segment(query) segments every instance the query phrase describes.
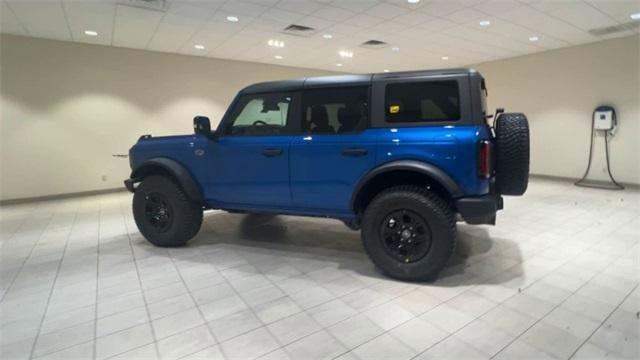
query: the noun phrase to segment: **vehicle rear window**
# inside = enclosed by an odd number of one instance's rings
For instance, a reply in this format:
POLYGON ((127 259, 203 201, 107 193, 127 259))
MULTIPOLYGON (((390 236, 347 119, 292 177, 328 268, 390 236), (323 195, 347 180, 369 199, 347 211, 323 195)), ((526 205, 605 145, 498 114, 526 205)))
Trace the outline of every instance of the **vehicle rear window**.
POLYGON ((432 122, 458 121, 461 117, 459 87, 457 81, 438 81, 389 84, 386 87, 386 120, 391 123, 432 122))

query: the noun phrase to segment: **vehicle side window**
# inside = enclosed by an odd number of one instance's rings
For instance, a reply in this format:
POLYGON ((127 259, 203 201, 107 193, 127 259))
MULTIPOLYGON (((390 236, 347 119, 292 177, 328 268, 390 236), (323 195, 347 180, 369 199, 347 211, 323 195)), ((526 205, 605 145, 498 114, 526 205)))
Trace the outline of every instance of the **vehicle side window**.
POLYGON ((386 98, 385 105, 386 121, 391 123, 412 122, 432 122, 457 121, 461 119, 460 99, 458 82, 454 80, 447 80, 443 81, 429 81, 406 83, 388 84, 386 87, 386 98))
POLYGON ((268 94, 246 95, 241 97, 231 115, 231 118, 225 130, 225 134, 230 135, 250 135, 254 136, 265 135, 275 135, 284 134, 288 132, 290 113, 289 109, 293 98, 291 94, 279 93, 268 94))
POLYGON ((365 129, 368 123, 369 111, 368 99, 369 89, 367 86, 354 87, 318 89, 305 90, 303 93, 303 105, 302 128, 302 133, 321 134, 331 134, 352 133, 361 131, 365 129))

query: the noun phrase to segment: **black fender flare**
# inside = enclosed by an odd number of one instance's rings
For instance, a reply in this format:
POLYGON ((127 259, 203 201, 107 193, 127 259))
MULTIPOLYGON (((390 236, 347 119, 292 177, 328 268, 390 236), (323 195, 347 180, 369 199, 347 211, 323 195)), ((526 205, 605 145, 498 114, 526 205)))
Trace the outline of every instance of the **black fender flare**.
POLYGON ((401 170, 402 171, 413 171, 428 176, 438 183, 455 199, 463 196, 463 192, 455 181, 445 172, 436 166, 425 162, 413 160, 398 160, 382 164, 370 171, 359 180, 352 194, 350 205, 352 210, 356 210, 357 203, 359 194, 369 181, 382 174, 389 172, 401 170))
POLYGON ((145 161, 132 171, 129 181, 134 182, 139 182, 146 176, 157 173, 160 168, 162 173, 166 173, 173 177, 183 189, 189 200, 203 204, 205 203, 203 195, 200 187, 190 172, 180 163, 172 159, 163 157, 157 157, 145 161))

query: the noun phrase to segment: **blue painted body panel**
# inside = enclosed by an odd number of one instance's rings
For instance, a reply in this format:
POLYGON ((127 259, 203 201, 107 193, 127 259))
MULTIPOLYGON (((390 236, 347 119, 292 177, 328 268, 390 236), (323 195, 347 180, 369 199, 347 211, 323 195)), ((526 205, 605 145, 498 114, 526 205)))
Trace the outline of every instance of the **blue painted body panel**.
POLYGON ((135 169, 147 160, 156 157, 170 158, 184 165, 199 185, 208 205, 212 208, 297 214, 343 218, 351 218, 355 216, 350 208, 350 200, 357 184, 367 173, 379 166, 395 160, 416 160, 434 165, 450 176, 458 185, 465 196, 477 196, 489 193, 490 181, 477 176, 477 160, 478 142, 491 137, 487 126, 476 125, 460 126, 435 126, 388 128, 372 128, 356 134, 321 135, 251 136, 222 136, 214 140, 202 135, 186 135, 140 139, 131 150, 131 166, 135 169), (363 148, 369 150, 365 156, 344 156, 340 153, 346 148, 363 148), (283 152, 280 156, 266 157, 260 152, 267 148, 280 148, 283 152))

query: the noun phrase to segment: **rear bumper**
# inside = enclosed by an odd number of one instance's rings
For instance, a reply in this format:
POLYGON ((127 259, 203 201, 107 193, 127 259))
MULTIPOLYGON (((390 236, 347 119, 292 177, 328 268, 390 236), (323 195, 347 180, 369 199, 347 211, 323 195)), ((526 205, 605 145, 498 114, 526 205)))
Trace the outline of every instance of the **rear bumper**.
POLYGON ((503 198, 499 195, 489 194, 484 196, 460 198, 455 201, 456 209, 463 219, 463 220, 469 224, 495 224, 496 213, 503 208, 503 198))
POLYGON ((132 193, 135 191, 134 184, 139 181, 139 179, 129 178, 130 179, 125 179, 124 182, 125 187, 128 191, 132 193))

